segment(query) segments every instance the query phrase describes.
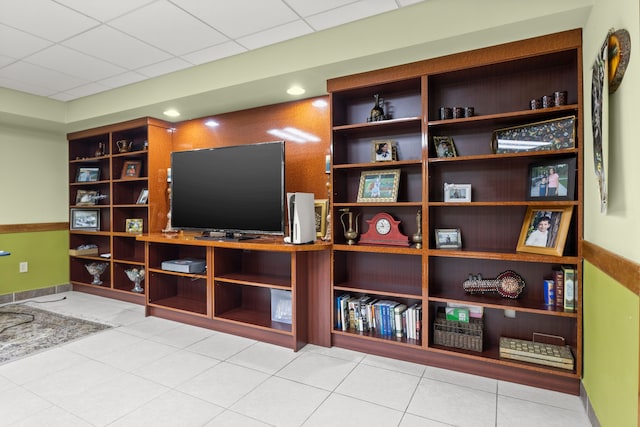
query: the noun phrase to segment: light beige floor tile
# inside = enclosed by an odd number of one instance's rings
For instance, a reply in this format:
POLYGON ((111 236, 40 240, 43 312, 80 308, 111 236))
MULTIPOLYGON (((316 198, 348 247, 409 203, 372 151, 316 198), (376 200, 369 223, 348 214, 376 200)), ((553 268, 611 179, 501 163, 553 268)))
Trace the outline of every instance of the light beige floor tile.
POLYGON ((262 422, 238 413, 234 412, 230 410, 227 410, 220 415, 216 417, 208 423, 203 426, 206 427, 271 427, 271 425, 262 422))
POLYGON ((404 412, 395 410, 372 403, 346 396, 334 393, 328 397, 303 425, 306 427, 351 427, 356 426, 379 427, 397 426, 404 412))
POLYGON ((219 360, 207 357, 199 354, 186 351, 177 351, 154 361, 143 365, 131 372, 134 374, 166 386, 173 388, 202 373, 220 362, 219 360))
POLYGON ((21 387, 15 387, 0 392, 0 417, 2 424, 7 426, 26 419, 31 416, 52 406, 52 403, 21 387))
POLYGON ((558 407, 575 411, 582 411, 583 407, 582 402, 579 396, 523 385, 504 381, 498 382, 498 395, 520 399, 558 407))
POLYGON ((422 377, 458 385, 492 393, 496 393, 497 387, 497 380, 480 376, 454 371, 433 367, 427 367, 422 377))
POLYGON ((188 350, 221 360, 225 360, 255 343, 257 341, 246 338, 223 333, 216 333, 186 348, 188 350))
POLYGON ((41 427, 45 426, 50 427, 94 427, 90 423, 62 409, 55 406, 53 406, 43 410, 35 412, 26 418, 16 423, 11 425, 11 427, 41 427))
POLYGON ((318 353, 310 352, 306 352, 301 354, 294 360, 279 371, 278 370, 277 376, 327 390, 331 391, 335 389, 357 365, 356 363, 318 353))
POLYGON ((502 396, 498 396, 497 427, 510 427, 516 425, 520 427, 590 427, 591 425, 584 411, 575 411, 528 401, 502 396))
POLYGON ((299 355, 290 349, 283 347, 261 342, 257 342, 227 359, 228 362, 254 369, 259 370, 268 374, 273 374, 281 369, 297 357, 299 355))

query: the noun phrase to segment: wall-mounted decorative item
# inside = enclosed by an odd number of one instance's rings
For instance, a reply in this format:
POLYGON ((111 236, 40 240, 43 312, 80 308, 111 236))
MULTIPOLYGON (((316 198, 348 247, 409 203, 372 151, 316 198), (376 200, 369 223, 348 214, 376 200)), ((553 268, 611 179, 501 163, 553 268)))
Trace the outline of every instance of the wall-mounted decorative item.
POLYGON ((70 226, 70 230, 87 231, 96 231, 100 229, 100 209, 71 209, 70 226))
POLYGON ((519 252, 526 252, 547 255, 562 256, 572 215, 573 206, 554 206, 528 207, 523 223, 516 250, 519 252))
POLYGON ((569 116, 560 118, 527 124, 523 125, 500 129, 493 132, 491 146, 494 153, 509 153, 533 151, 541 151, 558 150, 574 148, 575 144, 575 116, 569 116))
POLYGON ((376 162, 393 161, 398 160, 397 153, 397 149, 396 142, 391 140, 378 140, 372 142, 371 147, 371 161, 376 162))
POLYGON ((100 175, 100 167, 79 167, 77 173, 76 178, 76 182, 94 182, 99 181, 100 175))
POLYGON ((625 28, 611 33, 608 38, 608 69, 609 91, 610 95, 617 90, 621 83, 627 67, 630 57, 631 42, 629 32, 625 28))
POLYGON ((471 202, 471 198, 472 188, 471 184, 454 184, 444 183, 444 202, 471 202))
POLYGON ((530 165, 529 169, 526 193, 528 200, 574 200, 574 195, 576 171, 575 165, 576 161, 574 157, 566 159, 559 159, 536 163, 530 165))
POLYGON ((390 170, 368 171, 363 171, 361 174, 357 199, 357 203, 364 202, 397 202, 400 173, 400 169, 392 169, 390 170))
POLYGON ((456 157, 457 155, 456 149, 452 138, 448 136, 434 136, 433 139, 434 146, 437 157, 440 158, 456 157))
POLYGON ((462 245, 460 229, 434 229, 435 237, 435 244, 437 249, 461 249, 462 245))
POLYGON ((141 161, 135 160, 126 160, 123 165, 121 176, 122 179, 135 178, 140 177, 141 167, 141 161))
POLYGON ((326 233, 328 210, 328 199, 315 199, 314 202, 314 208, 315 222, 316 236, 319 238, 323 238, 326 233))

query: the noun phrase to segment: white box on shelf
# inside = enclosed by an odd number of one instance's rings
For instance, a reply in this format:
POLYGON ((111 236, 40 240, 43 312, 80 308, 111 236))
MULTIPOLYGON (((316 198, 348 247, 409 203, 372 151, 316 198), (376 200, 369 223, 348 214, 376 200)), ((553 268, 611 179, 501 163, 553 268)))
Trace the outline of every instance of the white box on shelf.
POLYGON ((271 289, 271 320, 274 321, 291 324, 292 322, 292 300, 291 291, 275 289, 271 289))
POLYGON ((205 271, 206 267, 206 261, 202 259, 185 258, 182 259, 163 261, 161 267, 164 270, 176 272, 189 273, 200 273, 205 271))

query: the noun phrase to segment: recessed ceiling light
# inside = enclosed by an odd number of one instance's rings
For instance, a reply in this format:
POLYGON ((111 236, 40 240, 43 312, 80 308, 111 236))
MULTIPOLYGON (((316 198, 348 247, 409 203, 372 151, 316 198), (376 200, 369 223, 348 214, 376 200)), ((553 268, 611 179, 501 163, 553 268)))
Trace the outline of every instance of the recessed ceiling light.
POLYGON ((305 93, 305 89, 298 85, 292 85, 287 91, 288 94, 293 95, 301 95, 305 93))
POLYGON ((174 109, 167 109, 169 110, 165 110, 163 114, 170 117, 176 117, 180 116, 180 112, 174 109))

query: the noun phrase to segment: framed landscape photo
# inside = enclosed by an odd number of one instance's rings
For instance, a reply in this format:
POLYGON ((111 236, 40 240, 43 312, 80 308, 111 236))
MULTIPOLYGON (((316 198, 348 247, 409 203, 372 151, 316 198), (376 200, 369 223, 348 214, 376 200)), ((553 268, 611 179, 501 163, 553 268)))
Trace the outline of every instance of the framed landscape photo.
POLYGON ((575 195, 576 159, 574 158, 559 159, 531 164, 529 168, 527 184, 527 200, 573 200, 575 195))
POLYGON ((391 140, 378 140, 372 142, 371 147, 372 147, 371 158, 373 162, 377 162, 392 161, 398 160, 397 155, 397 149, 396 142, 391 140))
POLYGON ((533 151, 544 151, 569 149, 575 147, 575 130, 576 116, 569 116, 560 118, 500 129, 493 132, 491 144, 493 152, 497 154, 533 151))
POLYGON ((436 156, 439 158, 445 158, 456 157, 457 155, 456 149, 452 138, 448 136, 434 136, 433 140, 436 156))
POLYGON ((397 202, 400 173, 400 169, 393 169, 391 170, 363 171, 361 174, 357 199, 357 202, 397 202))
POLYGON ((138 234, 143 232, 143 219, 141 218, 128 218, 130 219, 126 219, 125 230, 129 233, 134 233, 138 234))
POLYGON ((437 249, 461 249, 462 246, 460 229, 435 229, 435 243, 437 249))
POLYGON ((521 252, 526 252, 547 255, 562 256, 572 216, 573 206, 570 205, 566 206, 542 206, 528 207, 523 223, 517 246, 516 251, 521 252))
POLYGON ((100 175, 100 167, 79 167, 77 171, 76 182, 94 182, 99 181, 100 175))
POLYGON ((148 201, 149 190, 147 188, 143 188, 145 189, 142 189, 136 202, 136 204, 146 204, 148 201))
POLYGON ((328 204, 328 199, 316 199, 314 202, 314 210, 315 222, 316 236, 319 238, 323 238, 326 233, 327 222, 328 204))
POLYGON ((135 160, 126 160, 123 165, 121 177, 123 179, 132 178, 136 178, 140 177, 141 161, 135 160))
POLYGON ((471 202, 471 193, 472 189, 471 184, 452 184, 444 183, 444 202, 471 202))
POLYGON ((70 229, 80 231, 98 231, 100 228, 100 209, 71 209, 70 222, 70 229))
POLYGON ((92 206, 96 205, 96 201, 99 195, 99 192, 94 190, 78 190, 76 196, 76 206, 92 206))

